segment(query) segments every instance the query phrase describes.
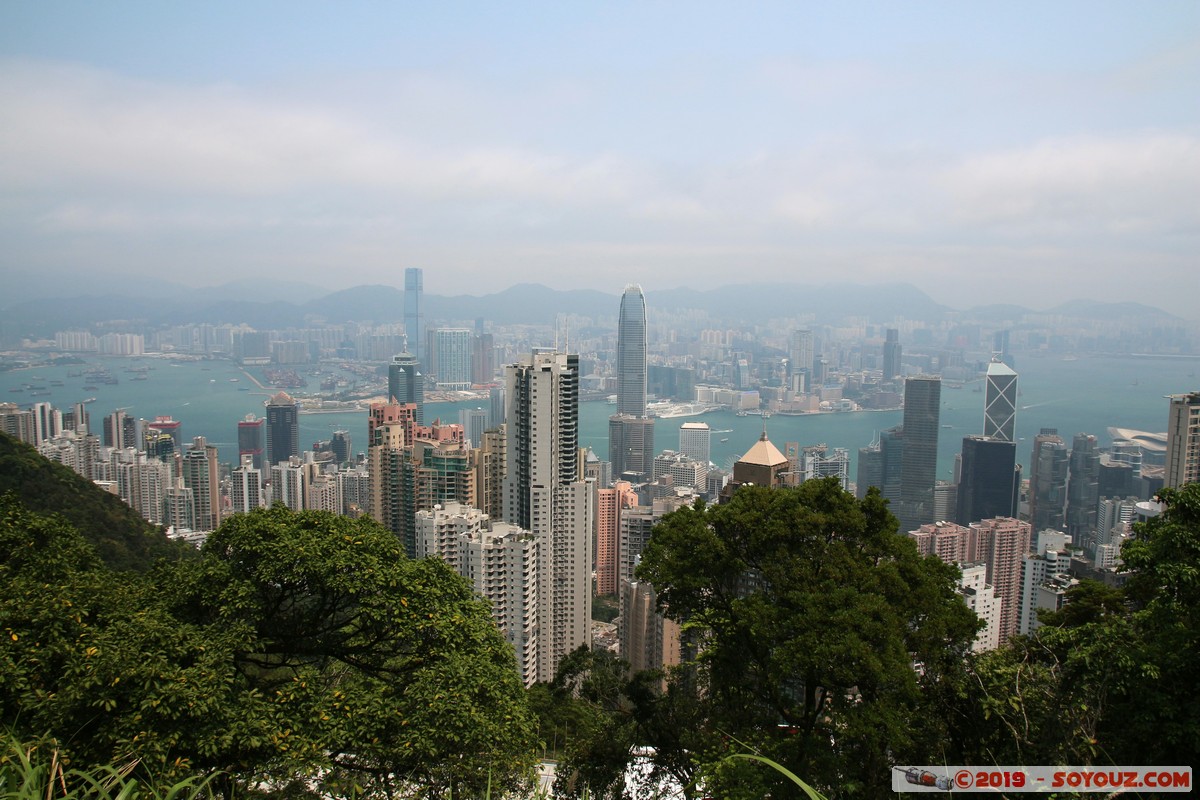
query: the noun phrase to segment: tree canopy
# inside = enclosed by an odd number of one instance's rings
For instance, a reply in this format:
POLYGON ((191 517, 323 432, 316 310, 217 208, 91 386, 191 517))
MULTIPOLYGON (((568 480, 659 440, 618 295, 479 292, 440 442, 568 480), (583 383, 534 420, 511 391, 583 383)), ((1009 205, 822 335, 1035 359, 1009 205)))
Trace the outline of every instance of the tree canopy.
POLYGON ((280 507, 234 516, 209 538, 199 559, 161 565, 147 575, 113 573, 99 564, 87 543, 62 519, 34 514, 9 497, 0 502, 0 613, 5 622, 4 652, 0 662, 0 704, 4 723, 28 737, 53 734, 77 763, 125 763, 133 756, 161 776, 223 770, 241 787, 268 786, 336 795, 396 796, 483 791, 489 781, 496 787, 523 787, 531 776, 536 749, 533 724, 511 651, 468 583, 438 560, 408 560, 393 536, 373 523, 316 512, 294 513, 280 507))
MULTIPOLYGON (((786 489, 742 486, 725 505, 687 507, 664 517, 648 543, 637 575, 657 587, 662 610, 690 630, 698 649, 697 701, 705 704, 711 740, 770 756, 815 785, 847 795, 889 785, 892 763, 932 763, 946 734, 941 719, 963 684, 963 663, 979 623, 954 590, 958 569, 931 557, 922 559, 911 541, 897 534, 896 522, 875 490, 860 502, 832 480, 819 480, 786 489)), ((785 793, 796 789, 770 774, 727 763, 708 778, 715 788, 731 797, 765 791, 785 793)))

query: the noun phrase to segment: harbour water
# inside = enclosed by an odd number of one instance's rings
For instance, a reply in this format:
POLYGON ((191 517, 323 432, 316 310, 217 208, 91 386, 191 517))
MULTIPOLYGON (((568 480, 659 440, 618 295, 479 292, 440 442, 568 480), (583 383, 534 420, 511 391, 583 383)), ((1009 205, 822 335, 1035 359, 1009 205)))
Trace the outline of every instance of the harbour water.
MULTIPOLYGON (((85 399, 97 398, 87 405, 93 426, 98 431, 103 417, 119 407, 138 417, 171 416, 181 421, 185 440, 201 434, 218 446, 223 461, 236 462, 236 425, 246 414, 262 415, 264 402, 274 391, 256 387, 238 365, 228 361, 176 362, 154 357, 87 357, 88 364, 25 369, 0 373, 0 401, 14 402, 23 407, 45 400, 64 410, 85 399), (118 383, 99 383, 77 373, 94 366, 105 366, 118 383)), ((1094 433, 1103 445, 1109 444, 1108 426, 1154 431, 1166 429, 1168 404, 1163 396, 1200 389, 1196 374, 1200 359, 1144 357, 1081 357, 1074 359, 1018 353, 1015 367, 1019 375, 1018 460, 1027 465, 1033 438, 1042 427, 1055 427, 1067 442, 1078 432, 1094 433)), ((782 450, 787 442, 848 448, 853 459, 878 431, 901 423, 901 410, 790 416, 775 415, 765 420, 768 437, 782 450)), ((658 419, 655 425, 656 449, 677 449, 679 425, 689 421, 705 421, 712 429, 712 459, 718 466, 727 467, 751 446, 763 430, 764 420, 756 416, 739 417, 730 411, 714 411, 699 416, 658 419)), ((963 436, 981 432, 983 415, 982 380, 958 388, 942 387, 938 477, 949 478, 963 436)), ((349 430, 355 451, 366 450, 366 412, 301 414, 300 442, 303 449, 339 430, 349 430)), ((607 459, 607 419, 613 407, 601 401, 581 405, 580 442, 607 459)), ((457 422, 459 410, 479 407, 486 402, 427 403, 425 418, 457 422)))

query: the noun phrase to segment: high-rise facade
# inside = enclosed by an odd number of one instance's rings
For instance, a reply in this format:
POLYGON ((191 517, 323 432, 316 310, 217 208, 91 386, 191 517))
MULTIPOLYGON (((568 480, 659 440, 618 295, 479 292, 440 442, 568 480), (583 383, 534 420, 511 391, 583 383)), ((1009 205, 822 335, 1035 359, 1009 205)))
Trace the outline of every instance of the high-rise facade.
POLYGON ((688 422, 681 425, 679 436, 679 452, 693 460, 708 465, 711 461, 711 427, 705 422, 688 422))
POLYGON ((1074 437, 1069 458, 1069 472, 1065 520, 1067 533, 1075 545, 1089 548, 1096 529, 1099 497, 1099 451, 1096 436, 1080 433, 1074 437))
POLYGON ((217 448, 207 444, 205 438, 201 436, 195 438, 182 457, 182 477, 184 486, 191 490, 194 507, 193 530, 202 531, 215 531, 221 521, 221 511, 218 468, 219 461, 217 448))
POLYGON ((1017 406, 1017 373, 1001 361, 993 360, 988 366, 986 377, 983 435, 1005 442, 1015 442, 1015 421, 1017 406))
POLYGON ((1029 498, 1031 522, 1035 533, 1050 530, 1062 531, 1065 527, 1064 511, 1067 493, 1069 455, 1065 444, 1054 428, 1043 428, 1035 438, 1031 457, 1029 498))
POLYGON ((626 414, 617 414, 609 417, 609 458, 615 478, 638 482, 648 479, 651 474, 655 451, 654 436, 654 419, 626 414))
POLYGON ((794 330, 790 336, 789 349, 789 364, 792 390, 799 392, 812 392, 812 376, 814 368, 814 339, 812 331, 808 329, 794 330))
POLYGON ((231 497, 233 513, 246 513, 265 505, 263 491, 262 470, 254 465, 253 455, 240 455, 240 466, 231 472, 232 483, 231 497))
POLYGON ((1178 488, 1186 484, 1200 482, 1200 392, 1170 396, 1167 443, 1165 487, 1178 488))
POLYGON ((523 680, 527 686, 537 681, 537 657, 539 648, 538 589, 538 541, 532 534, 514 525, 493 521, 476 508, 454 501, 432 509, 418 512, 416 516, 417 557, 439 556, 454 570, 471 581, 477 593, 487 599, 495 621, 502 634, 514 649, 523 680))
POLYGON ((394 355, 389 365, 388 380, 388 402, 395 404, 415 404, 415 420, 418 425, 423 424, 424 377, 421 372, 420 362, 416 356, 407 352, 394 355))
POLYGON ((250 414, 237 424, 237 436, 239 460, 246 455, 251 457, 253 465, 256 469, 262 470, 265 448, 265 419, 250 414))
POLYGON ((266 419, 266 447, 269 465, 273 466, 300 455, 299 438, 299 403, 285 392, 280 392, 270 398, 265 407, 266 419))
POLYGON ((618 329, 616 366, 618 413, 642 417, 646 415, 647 393, 647 316, 645 299, 640 285, 631 285, 626 287, 621 300, 618 329))
POLYGON ((886 332, 882 355, 882 379, 887 382, 900 376, 902 348, 898 338, 899 330, 890 328, 886 332))
POLYGON ((961 526, 984 519, 998 517, 1015 517, 1020 485, 1019 471, 1015 463, 1016 443, 983 436, 968 436, 963 438, 961 476, 956 501, 956 519, 961 526))
POLYGON ((632 285, 626 287, 621 301, 618 328, 616 367, 617 393, 617 413, 609 418, 609 457, 615 476, 627 476, 633 480, 646 479, 650 475, 655 452, 653 420, 647 417, 647 323, 645 299, 640 286, 632 285))
POLYGON ((591 590, 591 541, 594 514, 592 486, 580 479, 578 436, 579 410, 579 356, 535 349, 529 361, 508 366, 505 373, 508 404, 504 520, 533 533, 539 545, 539 626, 538 681, 552 680, 562 658, 575 649, 590 642, 591 590))
POLYGON ((899 517, 902 531, 911 531, 923 524, 934 522, 934 506, 933 493, 936 477, 940 408, 941 378, 933 376, 917 376, 905 380, 903 423, 903 448, 901 465, 899 517))
POLYGON ((405 273, 404 296, 404 318, 408 352, 414 354, 418 360, 424 360, 423 339, 425 328, 423 301, 423 270, 419 268, 406 268, 405 273))
POLYGON ((472 332, 468 329, 450 329, 442 328, 435 331, 434 346, 436 353, 437 375, 437 388, 450 391, 469 390, 472 385, 472 332))

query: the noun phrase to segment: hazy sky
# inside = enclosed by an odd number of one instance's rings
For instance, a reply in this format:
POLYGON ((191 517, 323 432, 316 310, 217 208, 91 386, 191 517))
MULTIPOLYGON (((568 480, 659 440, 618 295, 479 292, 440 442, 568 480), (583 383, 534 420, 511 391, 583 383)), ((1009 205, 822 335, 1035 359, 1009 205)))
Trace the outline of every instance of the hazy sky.
POLYGON ((402 286, 403 267, 423 266, 428 292, 480 294, 522 281, 619 291, 630 280, 654 289, 690 284, 702 289, 754 280, 911 282, 952 306, 1008 301, 1043 308, 1073 297, 1140 300, 1192 318, 1200 317, 1200 2, 1186 2, 637 3, 21 2, 0 3, 0 271, 156 276, 196 286, 255 276, 285 276, 332 288, 372 282, 402 286))

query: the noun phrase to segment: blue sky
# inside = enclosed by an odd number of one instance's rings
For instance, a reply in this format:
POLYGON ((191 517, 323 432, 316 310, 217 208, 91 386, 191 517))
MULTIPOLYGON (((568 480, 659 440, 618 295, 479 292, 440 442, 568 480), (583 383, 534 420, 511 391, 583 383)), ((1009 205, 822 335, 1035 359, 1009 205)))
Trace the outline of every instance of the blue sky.
POLYGON ((0 271, 66 276, 76 272, 207 285, 253 276, 286 276, 335 289, 359 283, 399 283, 404 266, 425 267, 427 292, 482 293, 528 279, 560 288, 711 287, 745 281, 910 281, 951 306, 1007 301, 1043 308, 1073 297, 1143 300, 1196 319, 1200 313, 1200 3, 770 3, 444 4, 344 3, 10 3, 0 8, 0 271))

